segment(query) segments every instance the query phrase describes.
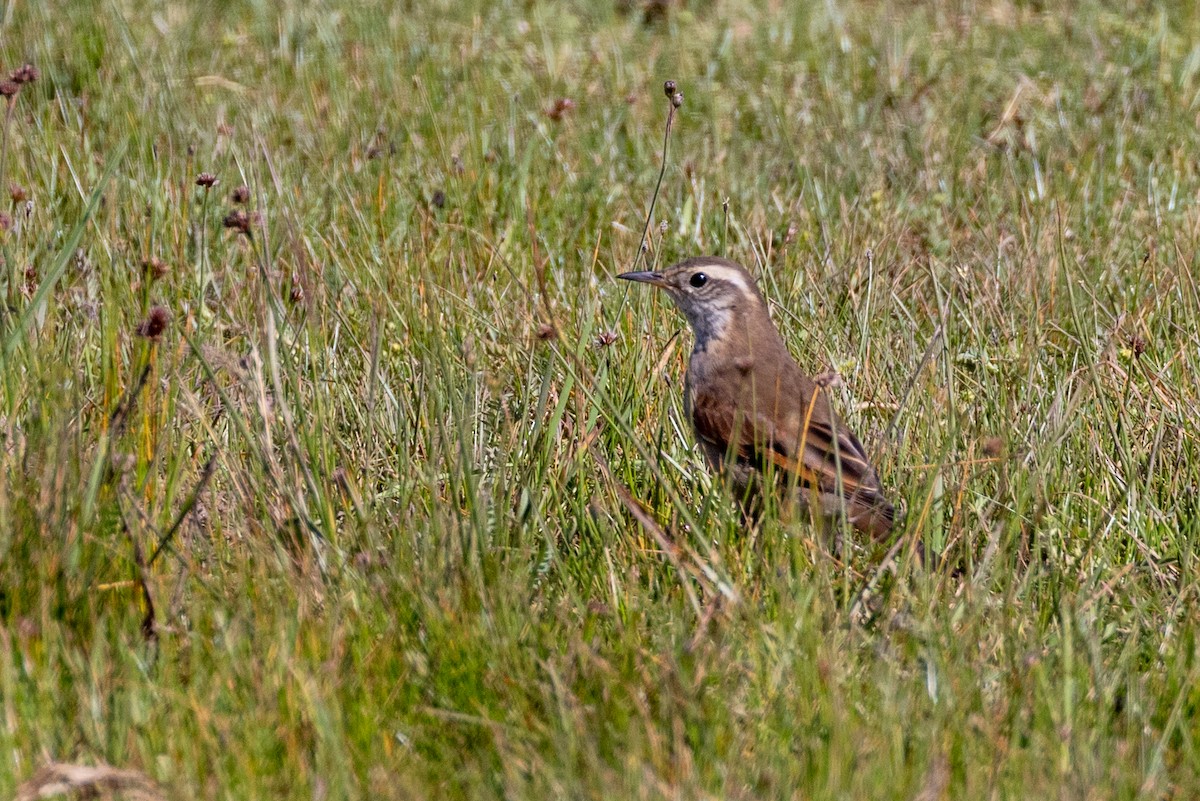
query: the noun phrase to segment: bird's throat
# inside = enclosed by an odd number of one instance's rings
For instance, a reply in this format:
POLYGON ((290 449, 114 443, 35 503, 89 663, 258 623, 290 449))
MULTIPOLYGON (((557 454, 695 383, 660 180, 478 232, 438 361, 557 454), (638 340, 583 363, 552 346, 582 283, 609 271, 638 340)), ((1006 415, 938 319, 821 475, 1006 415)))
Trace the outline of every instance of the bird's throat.
POLYGON ((695 338, 694 353, 702 353, 708 351, 711 345, 724 341, 731 330, 734 314, 734 310, 730 308, 708 309, 704 314, 688 315, 690 324, 695 338))

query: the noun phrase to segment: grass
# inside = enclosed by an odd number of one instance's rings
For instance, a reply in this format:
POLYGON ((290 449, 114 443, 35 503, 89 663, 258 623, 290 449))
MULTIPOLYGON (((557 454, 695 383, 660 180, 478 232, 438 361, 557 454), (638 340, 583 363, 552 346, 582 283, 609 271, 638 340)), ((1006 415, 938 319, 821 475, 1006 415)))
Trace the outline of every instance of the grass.
POLYGON ((639 3, 223 3, 209 11, 185 3, 115 0, 97 8, 65 2, 11 4, 3 21, 2 64, 35 63, 42 76, 14 99, 1 184, 18 186, 1 240, 5 299, 0 477, 0 795, 51 759, 135 768, 181 798, 1193 798, 1200 790, 1200 582, 1197 578, 1200 174, 1200 13, 1188 2, 1068 2, 1070 14, 1023 2, 692 2, 649 19, 639 3), (802 526, 768 518, 750 534, 706 474, 682 415, 680 390, 690 335, 665 301, 612 280, 632 263, 660 163, 667 77, 683 91, 647 259, 720 252, 754 267, 792 351, 810 371, 839 371, 838 404, 878 457, 884 482, 909 511, 903 537, 941 549, 945 565, 921 569, 902 551, 894 575, 869 548, 840 563, 802 526), (622 498, 628 491, 681 548, 668 554, 622 498), (137 335, 155 305, 171 314, 158 339, 137 335))

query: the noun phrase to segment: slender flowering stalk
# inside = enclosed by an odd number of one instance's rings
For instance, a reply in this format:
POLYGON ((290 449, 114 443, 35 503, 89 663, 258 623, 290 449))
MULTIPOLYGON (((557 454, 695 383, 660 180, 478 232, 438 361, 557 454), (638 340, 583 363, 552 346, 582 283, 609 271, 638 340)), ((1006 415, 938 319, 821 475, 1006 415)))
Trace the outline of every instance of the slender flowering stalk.
POLYGON ((643 258, 648 246, 648 238, 654 210, 666 169, 669 142, 675 111, 683 105, 683 94, 678 92, 676 82, 668 79, 664 84, 663 91, 669 101, 669 105, 664 134, 663 154, 659 173, 655 188, 647 214, 638 250, 635 255, 631 270, 636 270, 639 262, 643 258))
MULTIPOLYGON (((4 185, 7 163, 7 154, 10 130, 16 101, 16 97, 20 90, 20 84, 12 80, 2 80, 0 84, 0 97, 3 97, 5 104, 5 115, 3 125, 2 141, 0 139, 0 186, 4 185)), ((15 301, 14 291, 15 285, 15 267, 10 267, 7 283, 7 302, 10 307, 15 301)))
POLYGON ((200 221, 200 260, 199 293, 197 312, 198 318, 203 314, 207 287, 209 258, 207 244, 207 211, 212 188, 218 183, 218 179, 211 173, 204 172, 199 175, 195 181, 196 185, 201 187, 204 191, 200 221))

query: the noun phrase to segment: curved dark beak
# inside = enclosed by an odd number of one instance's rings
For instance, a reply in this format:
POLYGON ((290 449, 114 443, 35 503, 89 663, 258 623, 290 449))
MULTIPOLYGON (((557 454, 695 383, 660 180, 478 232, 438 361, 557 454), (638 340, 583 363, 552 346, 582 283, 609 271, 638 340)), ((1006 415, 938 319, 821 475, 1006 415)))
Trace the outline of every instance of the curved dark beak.
POLYGON ((618 279, 646 283, 661 287, 665 286, 664 278, 662 273, 653 271, 642 271, 638 272, 627 272, 616 276, 618 279))

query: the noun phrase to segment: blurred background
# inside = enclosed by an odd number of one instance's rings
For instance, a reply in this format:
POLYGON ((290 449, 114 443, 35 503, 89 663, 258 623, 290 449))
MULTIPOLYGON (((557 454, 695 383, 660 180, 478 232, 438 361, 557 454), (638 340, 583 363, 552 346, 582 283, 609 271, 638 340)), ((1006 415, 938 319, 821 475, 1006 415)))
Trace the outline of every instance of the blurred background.
POLYGON ((0 156, 3 379, 0 438, 0 787, 10 794, 48 761, 134 770, 172 798, 584 798, 1189 798, 1197 792, 1197 448, 1200 12, 1191 2, 666 2, 141 2, 6 4, 0 36, 6 110, 0 156), (834 395, 908 513, 895 560, 860 545, 837 556, 804 525, 770 516, 750 531, 705 471, 682 412, 682 379, 691 337, 669 303, 612 280, 633 264, 663 164, 646 257, 650 264, 719 253, 750 267, 801 366, 840 377, 834 395), (685 96, 666 139, 668 78, 685 96), (920 541, 945 557, 922 568, 905 546, 920 541))

